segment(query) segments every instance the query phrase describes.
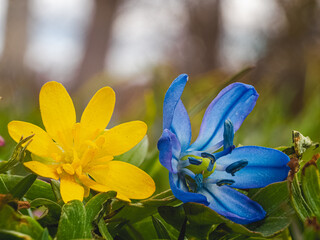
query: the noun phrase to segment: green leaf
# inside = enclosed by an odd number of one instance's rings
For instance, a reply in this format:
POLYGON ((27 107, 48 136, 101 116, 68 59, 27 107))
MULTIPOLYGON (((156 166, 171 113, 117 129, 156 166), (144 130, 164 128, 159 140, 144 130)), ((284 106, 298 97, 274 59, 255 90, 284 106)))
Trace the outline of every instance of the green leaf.
POLYGON ((23 197, 33 184, 37 178, 37 175, 31 174, 29 174, 16 184, 14 188, 12 188, 10 192, 14 198, 20 199, 23 197))
MULTIPOLYGON (((175 198, 171 191, 166 191, 157 195, 156 195, 151 198, 133 203, 129 203, 121 201, 116 201, 111 207, 116 210, 122 208, 123 208, 116 216, 111 219, 112 222, 116 222, 122 221, 123 222, 127 221, 131 223, 134 223, 139 221, 156 213, 157 213, 158 207, 162 206, 171 205, 175 205, 181 202, 175 198)), ((115 225, 116 224, 112 223, 112 226, 108 229, 112 230, 115 225)))
POLYGON ((266 218, 260 222, 254 223, 246 226, 250 231, 255 232, 264 237, 269 237, 274 236, 282 231, 288 227, 291 222, 291 217, 294 212, 289 203, 289 193, 287 185, 287 181, 280 182, 271 184, 266 187, 259 190, 256 194, 251 197, 251 199, 259 203, 264 209, 267 213, 266 218))
POLYGON ((20 140, 20 141, 16 146, 9 160, 3 164, 3 162, 0 166, 0 173, 3 173, 11 169, 23 161, 25 154, 26 149, 29 144, 30 144, 32 140, 31 138, 35 135, 32 135, 25 138, 20 140))
MULTIPOLYGON (((37 179, 30 188, 28 192, 26 193, 24 197, 29 200, 32 200, 38 198, 44 198, 52 200, 52 201, 56 201, 56 199, 51 188, 50 184, 47 183, 41 180, 37 179)), ((21 176, 1 174, 0 174, 0 178, 5 185, 8 190, 11 191, 15 188, 14 187, 24 178, 21 176)), ((5 189, 0 182, 0 193, 4 194, 7 193, 5 189)))
POLYGON ((11 240, 32 240, 32 236, 31 238, 29 235, 21 233, 16 231, 8 230, 2 230, 1 228, 0 233, 0 239, 11 240))
POLYGON ((118 160, 122 161, 127 162, 136 166, 139 167, 143 162, 146 157, 148 150, 149 143, 147 135, 136 145, 136 146, 127 152, 121 155, 115 157, 115 160, 118 160))
POLYGON ((26 235, 30 237, 30 239, 40 239, 44 230, 38 222, 32 218, 31 217, 22 215, 14 211, 14 209, 8 205, 5 205, 1 208, 0 213, 0 228, 2 232, 0 235, 5 234, 10 234, 16 237, 26 235), (22 233, 19 235, 20 234, 15 234, 15 232, 22 233), (7 231, 8 232, 3 232, 3 231, 7 231))
POLYGON ((313 163, 308 162, 304 167, 302 171, 301 178, 303 194, 305 198, 306 201, 312 210, 314 215, 319 219, 320 219, 320 180, 319 171, 316 164, 312 162, 313 163))
POLYGON ((299 183, 297 174, 295 174, 295 175, 292 182, 291 183, 289 182, 290 197, 291 203, 298 216, 302 222, 305 222, 306 219, 311 217, 312 216, 312 212, 311 209, 308 204, 305 200, 302 194, 301 189, 299 183))
POLYGON ((116 197, 116 192, 112 191, 108 191, 110 192, 105 192, 97 194, 86 203, 85 207, 87 215, 87 221, 91 223, 103 208, 103 204, 108 200, 116 197))
MULTIPOLYGON (((293 213, 293 211, 289 205, 288 202, 289 195, 286 182, 279 182, 258 190, 254 190, 254 194, 251 194, 251 198, 262 206, 267 213, 266 218, 258 222, 247 225, 243 225, 237 224, 225 218, 206 206, 198 203, 189 203, 183 204, 184 213, 188 220, 186 229, 187 235, 199 238, 207 238, 210 233, 216 229, 216 227, 223 223, 225 228, 230 232, 239 233, 247 236, 260 237, 270 237, 274 236, 288 227, 290 223, 290 218, 293 213)), ((159 207, 159 213, 164 220, 178 229, 178 227, 183 219, 183 215, 178 208, 170 207, 159 207)))
POLYGON ((72 200, 64 205, 62 208, 62 211, 58 227, 57 236, 56 234, 57 240, 82 239, 86 238, 91 239, 91 229, 87 228, 88 226, 86 220, 86 211, 84 206, 82 202, 78 200, 72 200))
POLYGON ((40 239, 41 240, 48 240, 49 238, 49 233, 47 229, 44 229, 44 230, 40 239))
POLYGON ((186 217, 182 225, 178 239, 179 240, 184 240, 186 231, 187 219, 188 221, 187 217, 186 217))
POLYGON ((186 215, 182 205, 181 205, 176 207, 172 206, 160 206, 158 209, 158 211, 160 215, 166 222, 174 227, 175 227, 179 232, 184 222, 186 215))
POLYGON ((37 208, 43 206, 45 206, 46 207, 48 211, 45 212, 38 220, 42 226, 48 226, 58 224, 59 218, 60 220, 61 210, 61 206, 55 202, 48 199, 40 198, 38 198, 30 202, 30 206, 33 208, 37 208))
POLYGON ((0 193, 4 194, 8 194, 9 192, 9 190, 6 185, 1 176, 0 174, 0 193))
POLYGON ((157 233, 159 239, 171 239, 167 230, 163 223, 162 224, 161 220, 153 216, 150 217, 152 217, 152 221, 155 229, 157 233))
POLYGON ((110 234, 106 225, 104 221, 102 220, 104 219, 101 219, 98 224, 99 232, 101 233, 102 237, 103 237, 107 240, 113 240, 113 238, 111 234, 110 234))
POLYGON ((51 182, 50 182, 52 190, 58 203, 64 204, 63 203, 63 202, 60 191, 60 181, 52 179, 51 178, 51 182))

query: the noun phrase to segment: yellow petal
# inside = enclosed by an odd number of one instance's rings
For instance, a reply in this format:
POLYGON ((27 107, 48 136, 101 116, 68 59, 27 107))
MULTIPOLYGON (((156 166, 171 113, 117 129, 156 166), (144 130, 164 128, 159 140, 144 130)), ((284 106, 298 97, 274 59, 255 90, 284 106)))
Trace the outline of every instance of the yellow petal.
POLYGON ((83 113, 80 121, 82 134, 81 133, 82 139, 88 139, 92 140, 106 128, 111 118, 113 111, 115 103, 115 94, 111 87, 105 87, 96 92, 96 93, 92 98, 85 109, 83 113))
POLYGON ((112 161, 105 165, 99 165, 92 167, 89 173, 95 180, 97 182, 108 187, 112 190, 117 191, 120 196, 124 196, 131 199, 142 199, 146 198, 150 196, 154 193, 155 189, 155 184, 152 178, 146 173, 133 165, 124 162, 118 161, 112 161))
MULTIPOLYGON (((107 192, 113 190, 113 189, 109 187, 98 183, 91 179, 85 175, 80 175, 82 176, 79 176, 80 181, 88 188, 90 189, 90 188, 96 191, 101 192, 107 192)), ((131 201, 129 198, 122 194, 117 193, 117 198, 128 202, 132 202, 131 201)))
POLYGON ((72 200, 78 200, 82 201, 83 200, 84 192, 84 188, 79 184, 75 181, 74 176, 68 175, 70 174, 66 174, 62 176, 60 182, 60 191, 63 201, 66 203, 72 200))
POLYGON ((108 187, 104 185, 98 183, 86 176, 86 175, 83 174, 79 176, 78 177, 81 182, 81 183, 87 187, 99 192, 106 192, 111 190, 110 187, 108 187))
POLYGON ((24 166, 31 170, 33 172, 40 176, 49 178, 57 180, 59 179, 59 176, 56 170, 56 169, 58 165, 46 165, 42 163, 35 161, 24 162, 24 166))
POLYGON ((91 168, 96 165, 101 165, 108 164, 112 159, 113 161, 113 156, 109 156, 111 155, 107 156, 91 160, 86 167, 86 171, 87 171, 91 168))
POLYGON ((131 201, 129 198, 122 194, 118 194, 118 192, 116 198, 117 198, 124 201, 128 202, 132 202, 131 201))
POLYGON ((75 111, 72 100, 64 87, 60 83, 54 82, 48 82, 41 89, 39 98, 41 114, 43 123, 49 135, 60 145, 64 148, 70 148, 73 142, 72 135, 72 129, 76 121, 76 116, 75 111))
POLYGON ((19 142, 19 141, 22 136, 25 137, 29 136, 33 134, 34 134, 32 141, 27 148, 28 150, 36 155, 43 157, 52 157, 52 154, 56 153, 57 154, 61 154, 61 151, 46 132, 44 130, 37 126, 30 123, 19 121, 11 121, 8 125, 8 130, 11 137, 17 142, 19 142))
POLYGON ((98 155, 112 155, 114 156, 119 155, 128 151, 141 141, 145 135, 147 131, 147 126, 144 122, 140 121, 132 121, 130 122, 124 123, 114 127, 106 131, 103 135, 105 137, 105 141, 102 148, 102 153, 98 155))

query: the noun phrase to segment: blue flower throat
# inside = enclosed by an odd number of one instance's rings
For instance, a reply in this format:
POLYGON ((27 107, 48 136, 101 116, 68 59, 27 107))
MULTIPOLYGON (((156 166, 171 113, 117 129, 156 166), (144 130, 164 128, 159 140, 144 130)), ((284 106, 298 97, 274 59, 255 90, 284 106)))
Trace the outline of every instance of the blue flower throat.
POLYGON ((216 184, 217 186, 230 185, 236 182, 231 178, 236 175, 234 174, 248 165, 248 161, 245 159, 240 160, 233 163, 226 167, 217 165, 216 161, 220 158, 229 154, 230 154, 235 147, 233 144, 234 134, 234 130, 232 122, 229 120, 224 121, 224 133, 223 150, 219 152, 213 153, 201 152, 200 156, 192 155, 187 155, 181 158, 178 165, 179 170, 179 174, 182 174, 185 178, 188 187, 190 192, 197 192, 204 187, 204 184, 209 183, 216 184), (215 170, 224 171, 230 174, 230 179, 216 179, 212 174, 215 170))

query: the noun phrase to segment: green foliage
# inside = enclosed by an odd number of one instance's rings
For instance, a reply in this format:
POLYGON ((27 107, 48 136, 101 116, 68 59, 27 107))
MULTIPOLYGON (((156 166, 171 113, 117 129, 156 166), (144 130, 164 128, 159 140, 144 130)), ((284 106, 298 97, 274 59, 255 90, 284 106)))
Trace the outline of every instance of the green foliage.
POLYGON ((15 211, 12 207, 8 205, 3 205, 0 210, 0 239, 22 239, 20 238, 29 239, 42 239, 42 235, 45 230, 41 226, 36 220, 28 216, 22 215, 15 211))
POLYGON ((10 192, 13 197, 19 199, 21 199, 28 191, 37 178, 37 175, 31 174, 29 174, 20 181, 12 188, 10 192))
POLYGON ((146 135, 136 146, 127 152, 125 153, 115 157, 115 160, 120 160, 134 165, 138 167, 142 164, 145 159, 147 155, 149 143, 148 138, 146 135))
MULTIPOLYGON (((93 228, 98 225, 103 215, 99 215, 104 208, 103 204, 116 196, 116 192, 109 192, 105 193, 101 193, 90 199, 86 205, 84 206, 82 202, 78 200, 74 200, 67 203, 62 207, 62 211, 56 236, 58 240, 61 239, 92 239, 92 234, 93 228)), ((103 222, 100 224, 100 228, 103 230, 103 234, 107 236, 107 230, 105 226, 102 226, 103 222)))
POLYGON ((220 225, 223 225, 230 232, 237 233, 248 236, 259 237, 271 237, 276 235, 289 226, 290 222, 290 218, 293 212, 288 203, 288 199, 289 195, 286 182, 282 182, 278 183, 275 183, 263 188, 248 194, 252 199, 260 204, 264 208, 267 213, 266 219, 245 226, 243 225, 237 224, 221 216, 208 207, 201 204, 193 203, 187 203, 177 207, 159 207, 159 212, 162 218, 177 229, 180 229, 186 217, 188 220, 186 231, 188 236, 193 236, 199 238, 208 238, 211 233, 220 225))
MULTIPOLYGON (((24 197, 30 200, 32 200, 38 198, 45 198, 54 201, 56 201, 56 199, 51 188, 50 184, 47 183, 41 180, 37 179, 29 189, 26 193, 24 197)), ((7 193, 7 189, 11 192, 15 187, 23 178, 22 176, 8 175, 4 174, 0 174, 0 189, 0 193, 7 193), (3 184, 1 184, 2 181, 3 184)))
POLYGON ((25 155, 26 149, 31 142, 32 140, 33 135, 32 135, 25 138, 22 138, 20 141, 16 146, 9 160, 5 162, 1 162, 0 169, 0 173, 3 173, 13 168, 23 161, 25 155))
MULTIPOLYGON (((25 160, 27 144, 32 140, 32 136, 22 139, 13 150, 9 161, 0 161, 0 239, 103 239, 187 239, 235 239, 239 240, 250 239, 315 239, 319 238, 320 198, 320 182, 319 177, 320 161, 307 162, 316 152, 314 143, 309 144, 309 139, 299 135, 300 142, 294 142, 293 146, 277 148, 289 155, 294 154, 296 149, 300 149, 298 158, 301 170, 294 174, 290 181, 272 184, 262 189, 252 189, 245 193, 264 208, 268 214, 264 220, 247 225, 236 224, 203 205, 195 203, 183 204, 173 196, 171 190, 159 192, 169 188, 168 171, 158 162, 158 152, 155 144, 161 132, 161 108, 165 90, 164 79, 158 79, 158 83, 153 83, 156 91, 151 92, 147 101, 146 119, 154 125, 148 126, 150 135, 128 152, 116 157, 116 160, 125 161, 141 168, 153 177, 157 186, 157 195, 145 200, 134 200, 130 203, 116 200, 116 192, 98 193, 93 192, 82 202, 74 200, 64 205, 60 193, 60 181, 50 179, 50 184, 35 177, 35 175, 21 176, 16 175, 24 167, 21 163, 25 160), (296 235, 292 228, 297 228, 300 235, 296 235), (21 204, 25 204, 26 209, 21 208, 21 204), (312 147, 304 152, 307 146, 312 147)), ((256 87, 260 93, 259 104, 237 133, 236 142, 249 145, 255 144, 269 146, 280 144, 290 145, 290 130, 293 126, 319 141, 320 117, 318 109, 319 95, 316 90, 306 98, 306 105, 302 112, 294 116, 287 114, 286 96, 275 95, 270 87, 262 82, 256 87)), ((243 80, 253 68, 247 68, 222 83, 214 74, 209 74, 193 82, 193 87, 185 90, 183 100, 190 114, 193 128, 199 128, 204 111, 220 89, 231 82, 243 80)), ((0 149, 2 159, 10 156, 12 144, 7 138, 8 145, 0 149)), ((28 118, 34 123, 35 113, 28 118)), ((9 138, 7 132, 0 135, 9 138)))
POLYGON ((165 226, 160 219, 156 218, 157 217, 152 216, 152 221, 155 229, 157 233, 159 239, 171 239, 169 235, 168 231, 165 226))
POLYGON ((63 206, 56 237, 57 237, 57 240, 81 239, 85 238, 86 239, 91 239, 91 228, 88 228, 86 216, 86 211, 84 206, 82 202, 78 200, 74 200, 67 203, 63 206))
POLYGON ((309 163, 311 164, 306 164, 303 169, 301 177, 301 184, 305 199, 314 214, 318 219, 320 222, 320 182, 319 171, 316 164, 314 163, 309 163))

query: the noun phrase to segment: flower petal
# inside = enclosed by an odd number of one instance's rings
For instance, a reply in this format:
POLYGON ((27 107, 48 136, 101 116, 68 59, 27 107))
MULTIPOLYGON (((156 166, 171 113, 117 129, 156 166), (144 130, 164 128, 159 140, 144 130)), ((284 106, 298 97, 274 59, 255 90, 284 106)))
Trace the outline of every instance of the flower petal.
POLYGON ((125 123, 116 126, 106 131, 103 135, 105 137, 105 141, 102 147, 103 155, 111 155, 116 156, 128 151, 141 141, 146 134, 147 130, 147 126, 144 122, 140 121, 133 121, 125 123))
POLYGON ((170 129, 172 122, 176 106, 177 105, 179 101, 185 86, 188 79, 188 75, 184 74, 181 74, 174 80, 167 91, 164 99, 163 112, 163 129, 170 129))
POLYGON ((59 176, 56 170, 56 169, 58 165, 48 165, 35 161, 31 161, 27 162, 24 162, 24 166, 31 170, 33 172, 40 176, 57 180, 59 179, 59 176))
MULTIPOLYGON (((99 192, 107 192, 112 190, 112 187, 109 187, 98 183, 88 177, 84 175, 80 175, 82 176, 79 176, 80 181, 87 187, 99 192)), ((124 201, 131 202, 131 200, 129 198, 122 194, 117 193, 117 198, 122 200, 124 201)))
POLYGON ((249 198, 243 194, 227 186, 218 186, 214 184, 208 184, 198 192, 206 196, 209 202, 210 202, 209 207, 218 213, 235 222, 241 224, 247 224, 261 220, 265 218, 266 213, 262 207, 258 203, 253 201, 249 198))
POLYGON ((48 133, 58 144, 64 148, 71 148, 73 143, 72 132, 73 127, 76 121, 76 116, 74 106, 72 101, 69 95, 63 85, 57 82, 48 82, 41 89, 39 97, 41 114, 43 123, 48 133))
POLYGON ((175 109, 172 124, 170 129, 177 137, 178 138, 181 145, 182 152, 186 150, 190 144, 191 138, 191 126, 189 117, 187 112, 181 100, 180 100, 177 105, 175 109))
POLYGON ((243 147, 240 147, 233 150, 232 153, 218 159, 216 163, 225 167, 226 167, 235 162, 244 159, 248 161, 248 165, 239 171, 235 173, 235 177, 228 173, 224 171, 215 171, 212 176, 212 178, 219 179, 231 179, 236 182, 231 187, 238 188, 259 188, 264 187, 272 183, 281 181, 285 180, 288 175, 290 168, 286 165, 290 160, 288 156, 280 151, 274 149, 262 147, 254 146, 247 146, 243 147))
POLYGON ((241 83, 233 83, 222 90, 218 95, 211 103, 207 109, 203 118, 198 138, 196 140, 190 147, 189 151, 195 150, 213 152, 220 148, 223 144, 224 121, 228 119, 233 123, 235 133, 238 130, 244 120, 254 107, 258 96, 258 94, 253 86, 241 83))
POLYGON ((179 160, 179 156, 181 151, 181 148, 180 143, 175 134, 173 134, 170 130, 166 129, 165 128, 162 135, 159 140, 157 145, 159 152, 159 160, 162 165, 167 168, 170 172, 177 173, 177 165, 179 160))
POLYGON ((169 181, 172 192, 176 198, 180 200, 185 203, 188 202, 195 202, 203 204, 208 205, 209 203, 207 199, 204 195, 196 193, 190 192, 186 184, 184 177, 180 177, 178 176, 180 175, 169 172, 169 181))
POLYGON ((30 123, 19 121, 11 121, 8 125, 8 130, 11 137, 17 142, 19 142, 22 136, 27 137, 33 134, 34 134, 32 141, 27 148, 28 150, 36 155, 43 157, 51 157, 53 153, 60 154, 61 154, 61 151, 46 132, 44 130, 37 126, 30 123))
POLYGON ((98 165, 91 168, 89 172, 90 176, 94 178, 97 183, 104 185, 112 190, 117 191, 119 194, 131 199, 142 199, 146 198, 150 196, 154 193, 155 189, 155 184, 152 178, 146 173, 133 165, 124 162, 118 161, 112 161, 105 165, 98 165))
POLYGON ((105 87, 96 92, 96 93, 92 98, 85 109, 83 113, 80 121, 82 133, 82 139, 88 139, 92 140, 106 128, 111 118, 113 111, 115 103, 115 94, 111 87, 105 87))
POLYGON ((84 192, 84 188, 79 184, 75 181, 74 176, 68 175, 70 174, 66 174, 62 176, 60 182, 60 190, 61 196, 64 202, 66 203, 72 200, 78 200, 82 201, 83 200, 84 192))

